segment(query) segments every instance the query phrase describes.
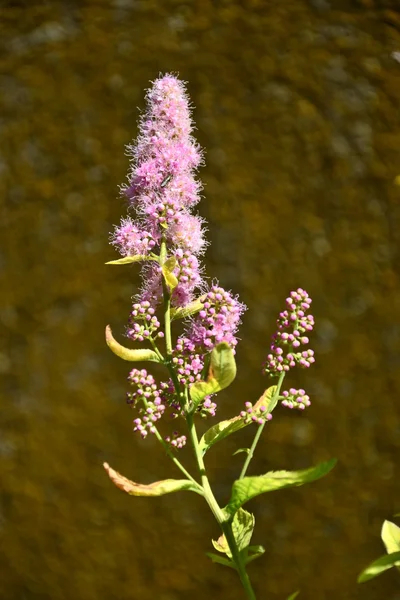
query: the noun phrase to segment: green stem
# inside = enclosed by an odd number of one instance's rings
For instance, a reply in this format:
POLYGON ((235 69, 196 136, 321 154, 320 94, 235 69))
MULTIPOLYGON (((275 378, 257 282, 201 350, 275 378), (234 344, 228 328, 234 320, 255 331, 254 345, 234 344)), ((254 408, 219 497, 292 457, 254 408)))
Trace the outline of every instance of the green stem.
POLYGON ((154 339, 151 337, 149 338, 148 338, 151 344, 153 349, 157 355, 161 363, 164 363, 165 361, 164 357, 163 356, 159 350, 156 344, 154 339))
POLYGON ((224 534, 230 550, 234 564, 241 580, 244 589, 249 600, 257 600, 253 589, 244 563, 233 534, 231 522, 220 507, 213 493, 208 479, 202 454, 199 445, 197 433, 192 414, 187 414, 187 421, 190 439, 192 444, 200 475, 205 499, 221 528, 224 534))
MULTIPOLYGON (((182 473, 198 487, 198 492, 203 496, 203 491, 201 487, 180 462, 174 455, 173 452, 161 435, 155 425, 153 425, 155 431, 155 435, 157 439, 163 447, 166 453, 176 466, 180 469, 182 473)), ((142 398, 143 404, 146 409, 148 404, 145 398, 142 398)))
MULTIPOLYGON (((188 409, 189 401, 187 388, 185 394, 176 374, 172 361, 171 319, 170 306, 171 294, 163 276, 164 318, 164 328, 166 348, 166 356, 164 363, 167 367, 171 375, 177 395, 180 401, 184 400, 184 406, 189 432, 190 439, 193 447, 201 480, 202 485, 200 489, 217 521, 220 525, 229 546, 233 561, 236 567, 244 589, 249 600, 256 600, 256 598, 241 555, 234 537, 231 523, 220 507, 212 491, 207 475, 202 454, 199 447, 199 443, 197 433, 193 419, 193 415, 189 413, 188 409)), ((162 267, 166 259, 167 249, 165 236, 163 236, 161 244, 160 257, 160 264, 162 267)), ((168 447, 167 453, 187 477, 193 481, 193 479, 172 454, 168 447)), ((159 441, 166 445, 163 439, 159 436, 159 441)))
MULTIPOLYGON (((170 303, 171 295, 164 277, 162 277, 163 292, 164 302, 164 312, 165 340, 166 346, 167 356, 170 357, 172 353, 171 326, 170 303)), ((160 263, 162 267, 166 259, 167 249, 166 240, 164 235, 161 242, 160 257, 160 263)))
POLYGON ((233 534, 231 522, 228 523, 222 523, 221 527, 229 546, 232 555, 232 559, 235 564, 243 587, 246 593, 247 597, 251 600, 256 600, 256 596, 251 584, 246 568, 239 551, 233 534))
MULTIPOLYGON (((263 424, 259 426, 256 433, 248 454, 239 477, 239 479, 243 479, 245 476, 250 463, 254 455, 257 445, 262 433, 266 423, 265 421, 263 424)), ((279 378, 275 392, 272 401, 273 403, 279 395, 282 384, 285 376, 285 372, 282 372, 279 378)))

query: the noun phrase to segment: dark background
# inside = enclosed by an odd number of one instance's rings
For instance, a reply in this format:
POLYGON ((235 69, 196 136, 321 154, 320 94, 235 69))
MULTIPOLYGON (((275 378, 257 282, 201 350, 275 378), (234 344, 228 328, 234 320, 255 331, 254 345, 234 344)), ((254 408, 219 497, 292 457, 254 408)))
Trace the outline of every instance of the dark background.
MULTIPOLYGON (((291 376, 291 384, 305 386, 314 404, 303 414, 279 409, 268 427, 250 471, 254 474, 281 468, 303 468, 336 455, 340 462, 332 474, 311 486, 262 496, 249 505, 257 519, 254 543, 264 543, 268 553, 249 567, 259 599, 280 600, 299 588, 301 600, 399 600, 400 576, 393 570, 360 587, 356 582, 359 571, 384 552, 379 536, 382 522, 400 511, 400 386, 399 187, 394 180, 400 172, 400 65, 391 54, 400 50, 400 9, 397 2, 310 0, 185 1, 171 0, 1 2, 0 106, 1 288, 0 303, 2 395, 0 454, 1 486, 0 525, 0 596, 6 600, 72 600, 151 599, 164 600, 243 599, 235 574, 209 562, 205 555, 219 531, 201 497, 184 492, 156 499, 131 498, 114 488, 101 467, 104 460, 129 477, 143 483, 178 474, 153 440, 142 441, 132 433, 132 417, 124 398, 129 367, 110 353, 104 344, 104 326, 109 322, 120 341, 138 280, 136 267, 105 267, 104 262, 116 257, 106 238, 126 208, 117 193, 129 166, 123 148, 137 133, 138 108, 144 107, 144 90, 160 72, 174 71, 189 82, 199 143, 206 148, 205 196, 198 209, 208 222, 211 244, 206 255, 207 272, 247 303, 237 355, 239 374, 234 386, 219 396, 219 419, 237 414, 246 400, 256 400, 267 384, 260 371, 278 313, 289 290, 301 285, 311 294, 317 325, 313 340, 317 361, 313 369, 291 376)), ((225 502, 244 457, 230 454, 251 441, 250 427, 211 450, 207 461, 220 501, 225 502)), ((190 466, 189 451, 180 455, 190 466)))

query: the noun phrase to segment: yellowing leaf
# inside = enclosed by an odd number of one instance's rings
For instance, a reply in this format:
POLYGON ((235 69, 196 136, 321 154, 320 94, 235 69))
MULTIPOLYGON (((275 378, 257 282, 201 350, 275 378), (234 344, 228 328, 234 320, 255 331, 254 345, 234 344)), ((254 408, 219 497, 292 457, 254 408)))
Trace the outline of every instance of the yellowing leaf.
POLYGON ((118 265, 131 264, 137 262, 148 260, 152 259, 146 255, 136 255, 134 256, 128 256, 118 259, 106 262, 105 264, 112 265, 118 265))
POLYGON ((115 355, 124 360, 129 361, 137 362, 138 361, 145 361, 160 362, 158 357, 156 353, 149 349, 129 349, 123 346, 116 341, 112 334, 111 328, 107 324, 106 331, 106 342, 108 346, 115 355))
POLYGON ((110 467, 108 463, 104 463, 104 467, 112 482, 120 489, 130 495, 137 496, 155 497, 174 492, 184 490, 193 491, 199 494, 199 487, 195 486, 191 480, 180 480, 168 479, 156 482, 146 485, 134 482, 121 475, 121 474, 110 467))

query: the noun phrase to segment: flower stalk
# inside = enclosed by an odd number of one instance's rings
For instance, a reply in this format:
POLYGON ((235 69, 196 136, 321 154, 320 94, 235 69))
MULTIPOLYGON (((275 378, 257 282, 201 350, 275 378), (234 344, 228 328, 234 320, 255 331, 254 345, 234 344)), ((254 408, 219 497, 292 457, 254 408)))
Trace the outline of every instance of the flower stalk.
POLYGON ((193 212, 200 198, 201 185, 194 175, 202 161, 202 152, 192 136, 193 125, 185 85, 174 75, 166 75, 156 80, 146 94, 147 107, 141 118, 137 142, 127 147, 132 159, 127 184, 121 189, 128 199, 131 216, 124 218, 111 235, 111 243, 123 257, 108 264, 141 264, 142 287, 134 299, 125 334, 131 341, 150 345, 151 349, 130 350, 118 343, 107 328, 107 342, 112 351, 124 360, 157 362, 165 367, 165 377, 160 383, 145 369, 133 368, 127 377, 132 389, 127 395, 127 401, 137 413, 133 429, 144 439, 152 433, 160 443, 167 455, 186 478, 182 480, 164 480, 146 486, 132 482, 105 466, 116 486, 133 495, 155 496, 186 488, 203 496, 223 533, 213 547, 227 556, 211 555, 213 561, 235 568, 248 599, 257 600, 245 564, 262 554, 261 546, 250 546, 255 517, 241 507, 246 501, 259 493, 310 481, 327 472, 328 467, 291 473, 275 481, 273 474, 260 477, 246 490, 244 479, 266 424, 272 419, 272 412, 280 401, 283 406, 302 410, 311 404, 304 390, 291 389, 281 392, 284 379, 290 369, 296 366, 307 368, 314 362, 314 351, 300 348, 308 343, 307 333, 313 329, 313 317, 307 314, 311 301, 307 293, 299 287, 286 300, 286 310, 280 313, 264 369, 265 374, 278 380, 276 385, 266 390, 257 403, 246 402, 244 410, 234 418, 212 426, 199 442, 195 420, 214 417, 217 410, 216 394, 230 385, 236 375, 235 350, 238 341, 237 332, 245 306, 231 292, 224 289, 215 280, 210 286, 205 280, 200 259, 206 245, 201 217, 193 212), (203 456, 214 443, 250 424, 257 424, 257 430, 238 479, 233 483, 231 499, 225 508, 220 507, 211 488, 203 456), (160 430, 167 425, 166 415, 185 426, 189 442, 195 458, 198 473, 195 478, 175 455, 187 442, 187 436, 176 430, 163 435, 160 430), (179 320, 183 322, 183 332, 173 336, 172 325, 179 320), (159 342, 162 338, 166 346, 160 351, 159 342))

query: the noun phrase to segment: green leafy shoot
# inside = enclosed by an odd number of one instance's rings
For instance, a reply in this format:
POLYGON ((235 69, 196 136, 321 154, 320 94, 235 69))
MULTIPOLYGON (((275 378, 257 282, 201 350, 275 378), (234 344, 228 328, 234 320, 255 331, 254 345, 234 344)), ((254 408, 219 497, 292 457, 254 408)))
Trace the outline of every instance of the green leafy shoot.
POLYGON ((295 600, 295 597, 296 599, 300 592, 301 591, 297 591, 295 592, 289 596, 287 600, 295 600))
POLYGON ((400 527, 393 523, 389 521, 385 520, 382 527, 381 534, 381 538, 383 542, 388 553, 389 554, 400 551, 400 527))
POLYGON ((400 551, 385 555, 384 555, 379 558, 373 562, 365 569, 361 573, 358 578, 358 583, 363 583, 377 576, 383 572, 391 568, 396 565, 396 563, 400 561, 400 551))
POLYGON ((246 565, 261 556, 265 553, 265 548, 261 545, 257 545, 253 546, 248 546, 248 547, 245 552, 245 563, 246 565))
POLYGON ((237 450, 231 455, 234 456, 241 453, 246 453, 248 455, 250 452, 250 448, 241 448, 237 450))
POLYGON ((206 555, 215 563, 232 568, 232 569, 236 569, 235 565, 232 561, 227 558, 221 556, 211 552, 207 552, 206 555))
POLYGON ((246 477, 240 480, 236 480, 233 484, 231 498, 225 509, 228 513, 233 514, 245 503, 255 497, 263 493, 296 486, 300 486, 319 479, 332 470, 336 463, 336 459, 332 459, 328 461, 321 463, 314 467, 299 471, 282 471, 270 472, 264 475, 252 477, 246 477))

